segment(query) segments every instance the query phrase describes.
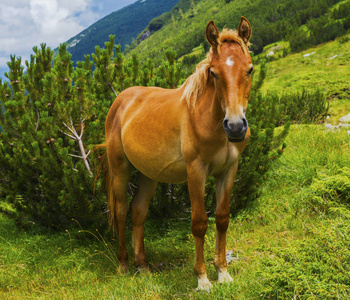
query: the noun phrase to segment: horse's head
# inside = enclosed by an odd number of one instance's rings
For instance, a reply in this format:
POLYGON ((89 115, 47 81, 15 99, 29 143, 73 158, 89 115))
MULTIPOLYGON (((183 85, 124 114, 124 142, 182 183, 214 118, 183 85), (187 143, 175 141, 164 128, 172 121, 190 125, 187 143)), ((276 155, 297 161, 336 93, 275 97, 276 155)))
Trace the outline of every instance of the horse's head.
POLYGON ((224 29, 220 34, 213 21, 209 22, 206 29, 206 36, 208 41, 212 46, 211 51, 212 57, 209 69, 210 75, 214 81, 216 92, 216 98, 221 102, 221 106, 225 116, 223 122, 223 127, 230 142, 240 142, 244 140, 248 128, 248 124, 245 114, 250 96, 251 82, 253 67, 252 60, 249 54, 248 49, 249 40, 251 35, 251 27, 247 19, 242 16, 238 32, 224 29))

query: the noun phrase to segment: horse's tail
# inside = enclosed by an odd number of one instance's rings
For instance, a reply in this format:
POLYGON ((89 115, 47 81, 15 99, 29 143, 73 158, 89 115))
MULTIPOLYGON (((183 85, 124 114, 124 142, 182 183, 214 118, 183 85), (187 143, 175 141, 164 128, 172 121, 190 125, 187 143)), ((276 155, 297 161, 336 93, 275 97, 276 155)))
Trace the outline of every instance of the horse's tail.
POLYGON ((100 161, 97 170, 95 178, 95 188, 98 178, 103 175, 103 180, 106 186, 107 192, 107 210, 109 218, 109 222, 113 233, 117 230, 117 226, 116 205, 116 201, 112 183, 113 181, 113 176, 110 172, 109 164, 107 156, 107 152, 106 150, 107 144, 103 143, 95 146, 93 150, 99 150, 104 153, 100 157, 100 161))
POLYGON ((94 147, 94 151, 99 151, 103 153, 99 157, 99 163, 95 177, 94 182, 94 191, 96 188, 97 181, 100 176, 104 177, 103 178, 103 182, 106 186, 107 190, 107 210, 109 217, 109 221, 112 231, 115 232, 117 223, 116 224, 115 205, 115 199, 112 186, 112 179, 110 173, 109 166, 106 149, 107 143, 96 145, 94 147))
POLYGON ((116 198, 115 193, 113 187, 113 175, 109 167, 108 166, 108 161, 107 163, 106 181, 107 193, 107 206, 109 221, 110 227, 112 231, 112 235, 113 233, 114 235, 117 230, 117 225, 116 204, 116 198))

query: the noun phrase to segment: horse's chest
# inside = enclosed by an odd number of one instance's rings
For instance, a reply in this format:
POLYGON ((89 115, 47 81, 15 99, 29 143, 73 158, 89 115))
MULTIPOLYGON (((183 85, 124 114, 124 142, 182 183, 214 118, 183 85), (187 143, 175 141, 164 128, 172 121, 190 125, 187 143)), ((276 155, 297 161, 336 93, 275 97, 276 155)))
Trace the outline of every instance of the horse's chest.
POLYGON ((227 147, 224 147, 218 150, 213 156, 211 161, 209 165, 209 175, 215 175, 220 173, 228 169, 229 168, 238 160, 239 154, 238 150, 234 146, 229 144, 227 147))

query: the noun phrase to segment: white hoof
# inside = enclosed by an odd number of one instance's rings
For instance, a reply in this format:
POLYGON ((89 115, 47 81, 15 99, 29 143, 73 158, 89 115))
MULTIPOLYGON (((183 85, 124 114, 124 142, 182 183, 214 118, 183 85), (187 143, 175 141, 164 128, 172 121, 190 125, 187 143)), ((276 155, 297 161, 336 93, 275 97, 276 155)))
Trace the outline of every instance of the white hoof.
POLYGON ((232 277, 231 277, 227 271, 228 270, 220 270, 222 271, 218 271, 218 283, 228 283, 233 281, 232 277))
POLYGON ((198 278, 198 286, 196 290, 198 291, 202 291, 209 292, 212 287, 212 285, 208 279, 206 275, 203 276, 198 278))

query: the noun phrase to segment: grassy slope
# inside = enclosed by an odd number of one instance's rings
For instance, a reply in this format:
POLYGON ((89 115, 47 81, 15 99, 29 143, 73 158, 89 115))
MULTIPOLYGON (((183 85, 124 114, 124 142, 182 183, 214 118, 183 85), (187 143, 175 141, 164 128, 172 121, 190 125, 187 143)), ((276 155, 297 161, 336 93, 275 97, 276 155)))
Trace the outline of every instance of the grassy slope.
MULTIPOLYGON (((262 92, 276 92, 281 95, 284 92, 295 92, 304 89, 313 89, 318 88, 325 91, 328 97, 350 97, 350 85, 349 81, 350 75, 350 36, 349 34, 330 42, 326 43, 299 53, 291 54, 286 57, 275 60, 268 63, 268 73, 265 81, 262 87, 262 92), (314 53, 306 58, 302 55, 314 53), (337 57, 330 59, 337 54, 337 57)), ((286 44, 282 42, 268 46, 262 55, 266 55, 272 48, 279 45, 283 47, 286 44)), ((280 54, 276 52, 277 57, 280 54)))
MULTIPOLYGON (((151 274, 137 274, 134 267, 126 277, 115 272, 118 264, 115 253, 116 241, 105 241, 95 232, 85 233, 78 230, 59 234, 40 233, 32 229, 22 230, 16 229, 13 223, 4 217, 0 217, 0 298, 27 298, 146 299, 259 299, 292 299, 296 294, 302 299, 319 297, 323 299, 346 298, 350 297, 349 257, 350 253, 350 222, 348 214, 318 210, 315 206, 310 204, 310 183, 324 174, 331 176, 338 173, 339 168, 350 165, 350 141, 346 132, 335 133, 326 131, 320 126, 293 126, 287 141, 288 145, 280 161, 274 165, 264 186, 260 199, 230 223, 228 235, 228 249, 233 250, 235 259, 228 269, 235 279, 231 285, 215 285, 210 294, 195 293, 196 280, 192 273, 194 246, 189 221, 173 221, 170 226, 148 222, 146 232, 146 251, 150 265, 153 270, 151 274)), ((212 264, 215 244, 214 220, 210 220, 205 249, 209 277, 214 283, 217 275, 212 264)), ((129 253, 131 253, 131 244, 129 231, 129 253)))
MULTIPOLYGON (((281 49, 275 52, 276 59, 267 63, 267 75, 261 90, 264 93, 275 93, 279 94, 300 92, 304 89, 311 91, 319 89, 324 92, 330 103, 329 118, 327 122, 337 126, 339 118, 350 113, 350 33, 335 40, 304 51, 303 52, 291 54, 283 58, 281 56, 283 49, 289 47, 288 43, 282 41, 265 47, 264 52, 258 56, 262 58, 273 49, 280 45, 281 49), (310 56, 302 57, 306 54, 311 54, 310 56)), ((256 69, 259 73, 259 64, 256 69)))

